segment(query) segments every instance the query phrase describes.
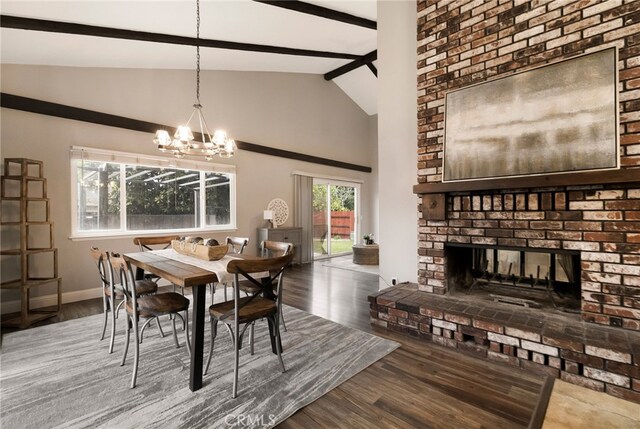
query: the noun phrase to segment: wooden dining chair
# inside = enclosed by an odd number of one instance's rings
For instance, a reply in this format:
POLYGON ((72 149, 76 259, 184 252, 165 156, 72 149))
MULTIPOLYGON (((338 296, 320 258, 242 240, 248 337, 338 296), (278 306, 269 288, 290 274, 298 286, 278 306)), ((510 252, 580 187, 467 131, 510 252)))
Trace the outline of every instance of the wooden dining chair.
MULTIPOLYGON (((133 244, 138 245, 141 252, 157 250, 162 250, 170 248, 173 240, 179 240, 181 236, 173 235, 169 235, 165 236, 138 237, 134 237, 133 244)), ((160 277, 154 274, 149 273, 145 273, 145 278, 152 280, 157 283, 159 281, 160 277)), ((173 285, 173 290, 175 293, 175 285, 173 285)), ((180 291, 184 294, 183 290, 180 291)))
POLYGON ((138 237, 133 238, 133 243, 139 246, 140 251, 146 251, 166 249, 170 247, 173 240, 178 240, 181 238, 176 235, 169 235, 167 236, 138 237))
POLYGON ((224 240, 229 247, 231 252, 235 254, 241 254, 244 252, 245 248, 248 244, 248 238, 244 237, 235 237, 229 236, 224 240))
MULTIPOLYGON (((282 356, 281 341, 279 327, 279 318, 281 313, 282 299, 282 284, 285 268, 290 264, 294 257, 293 252, 280 257, 261 259, 239 259, 230 261, 227 266, 227 271, 234 275, 234 282, 236 286, 241 279, 246 279, 260 288, 261 293, 246 297, 240 298, 240 289, 234 286, 234 300, 212 305, 209 309, 211 320, 211 339, 208 358, 204 374, 207 374, 213 352, 215 339, 217 335, 217 322, 223 322, 231 335, 234 352, 234 374, 232 394, 233 399, 237 397, 239 362, 239 351, 242 346, 242 340, 247 328, 259 319, 266 319, 269 325, 272 347, 275 351, 282 366, 282 372, 286 371, 282 356), (269 272, 270 276, 265 279, 256 279, 250 273, 269 272)), ((253 342, 252 342, 251 352, 253 355, 253 342)))
POLYGON ((153 320, 157 321, 159 316, 169 315, 172 325, 173 335, 176 347, 180 347, 178 340, 175 322, 176 315, 181 318, 186 327, 185 332, 187 349, 189 354, 191 353, 189 338, 188 319, 188 312, 190 301, 182 295, 174 292, 151 295, 139 296, 133 271, 130 264, 121 256, 115 253, 109 253, 108 257, 115 273, 119 276, 125 301, 125 308, 127 315, 126 340, 121 365, 124 366, 128 351, 131 329, 134 333, 134 361, 131 388, 136 386, 137 375, 139 363, 139 351, 140 345, 139 336, 146 326, 153 320), (140 331, 138 327, 140 319, 145 319, 140 331), (184 317, 179 313, 184 312, 184 317))
MULTIPOLYGON (((260 251, 261 257, 265 258, 282 256, 287 255, 293 252, 293 246, 291 243, 271 241, 266 240, 261 243, 260 251)), ((240 290, 249 296, 257 294, 261 292, 260 288, 251 282, 249 281, 240 281, 239 286, 240 290)), ((280 317, 285 333, 287 330, 284 317, 281 312, 280 317)))
MULTIPOLYGON (((100 341, 104 340, 109 316, 111 316, 111 332, 108 352, 110 355, 113 351, 116 328, 116 321, 118 313, 124 301, 124 295, 121 285, 114 281, 112 267, 108 260, 108 254, 99 250, 97 247, 90 247, 90 253, 97 266, 102 294, 104 321, 100 341), (119 299, 120 302, 116 304, 119 299)), ((139 295, 153 294, 157 292, 157 284, 152 281, 146 280, 138 280, 136 290, 139 295)), ((160 329, 161 334, 164 335, 160 329)))

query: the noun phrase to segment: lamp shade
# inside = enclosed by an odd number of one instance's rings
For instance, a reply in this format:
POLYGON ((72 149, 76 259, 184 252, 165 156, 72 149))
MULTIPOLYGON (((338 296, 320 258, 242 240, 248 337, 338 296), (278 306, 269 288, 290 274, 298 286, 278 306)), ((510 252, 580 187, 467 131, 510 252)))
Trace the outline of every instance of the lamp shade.
POLYGON ((271 210, 264 210, 263 217, 264 220, 273 220, 273 211, 271 210))

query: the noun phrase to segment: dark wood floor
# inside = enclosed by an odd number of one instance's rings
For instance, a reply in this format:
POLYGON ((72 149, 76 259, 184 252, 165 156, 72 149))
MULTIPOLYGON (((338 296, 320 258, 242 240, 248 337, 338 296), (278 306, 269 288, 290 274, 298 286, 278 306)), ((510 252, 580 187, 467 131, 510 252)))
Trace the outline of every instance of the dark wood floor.
MULTIPOLYGON (((367 296, 378 289, 378 276, 335 268, 324 267, 320 262, 310 265, 295 267, 288 272, 285 284, 285 303, 344 325, 398 341, 401 347, 295 414, 280 425, 279 428, 527 428, 544 383, 544 377, 474 358, 452 350, 370 325, 367 296)), ((102 312, 102 305, 99 299, 65 304, 61 315, 42 324, 82 317, 102 312)), ((13 329, 2 328, 3 334, 13 329)))

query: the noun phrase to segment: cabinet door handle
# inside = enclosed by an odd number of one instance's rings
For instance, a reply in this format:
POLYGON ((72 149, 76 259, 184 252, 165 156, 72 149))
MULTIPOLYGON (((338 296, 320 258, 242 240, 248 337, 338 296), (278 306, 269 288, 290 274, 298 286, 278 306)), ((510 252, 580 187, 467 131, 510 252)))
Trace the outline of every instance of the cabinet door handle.
POLYGON ((289 238, 285 236, 284 239, 284 240, 288 240, 289 238))

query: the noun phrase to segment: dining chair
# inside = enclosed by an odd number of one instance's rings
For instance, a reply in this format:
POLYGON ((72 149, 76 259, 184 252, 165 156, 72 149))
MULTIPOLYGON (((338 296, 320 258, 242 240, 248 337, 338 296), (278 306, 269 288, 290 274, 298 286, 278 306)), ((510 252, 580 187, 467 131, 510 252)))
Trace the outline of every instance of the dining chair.
POLYGON ((225 242, 229 247, 231 252, 235 254, 241 254, 244 252, 245 248, 248 244, 248 238, 244 237, 238 237, 226 236, 225 242))
POLYGON ((185 331, 187 351, 191 355, 188 324, 188 312, 190 301, 182 295, 174 292, 140 296, 137 292, 137 285, 131 265, 121 255, 109 252, 108 257, 115 273, 120 279, 125 302, 124 306, 127 314, 126 339, 122 360, 120 366, 124 366, 128 352, 131 329, 134 333, 134 361, 131 388, 135 388, 139 364, 139 351, 140 345, 139 336, 146 326, 153 320, 158 321, 158 316, 169 315, 172 325, 173 335, 176 347, 180 347, 178 340, 175 322, 176 315, 181 318, 186 327, 185 331), (140 319, 145 319, 140 331, 138 327, 140 319), (184 317, 179 313, 184 312, 184 317))
MULTIPOLYGON (((282 372, 286 371, 283 359, 279 326, 282 302, 282 284, 285 268, 290 264, 294 257, 293 252, 279 257, 260 259, 238 259, 230 261, 227 266, 227 271, 234 275, 234 282, 237 287, 241 278, 248 280, 261 290, 260 294, 240 298, 240 288, 234 287, 234 300, 211 305, 209 311, 211 318, 211 338, 208 358, 204 374, 208 372, 214 348, 214 342, 217 335, 217 328, 218 322, 224 323, 231 337, 234 351, 234 372, 232 398, 237 398, 239 362, 239 352, 242 346, 242 340, 247 328, 257 320, 266 319, 269 325, 271 341, 282 367, 282 372), (250 273, 269 272, 269 277, 262 279, 256 279, 250 273)), ((251 346, 251 354, 253 354, 253 340, 251 346)))
MULTIPOLYGON (((171 247, 172 240, 178 240, 181 238, 176 235, 168 235, 166 236, 136 237, 134 237, 133 242, 136 245, 138 245, 141 252, 157 250, 163 250, 171 247)), ((157 283, 159 281, 160 277, 154 274, 146 273, 144 278, 152 280, 157 283)), ((173 288, 174 293, 176 287, 174 283, 173 288)), ((182 291, 183 295, 184 293, 183 289, 182 291)))
MULTIPOLYGON (((274 257, 278 257, 290 254, 293 250, 293 246, 291 243, 272 241, 265 240, 261 244, 260 251, 261 257, 265 258, 274 257)), ((247 295, 254 295, 261 292, 260 288, 251 282, 249 281, 239 281, 239 289, 247 295)), ((287 330, 284 317, 281 312, 280 317, 285 333, 287 330)))
MULTIPOLYGON (((248 238, 244 237, 238 237, 228 236, 224 239, 229 248, 229 253, 236 254, 242 254, 248 244, 248 238)), ((224 300, 227 301, 227 283, 222 283, 224 290, 224 300)), ((214 300, 215 287, 214 283, 211 286, 211 294, 212 304, 214 303, 213 298, 214 300)))
MULTIPOLYGON (((115 337, 117 316, 120 309, 124 302, 124 294, 120 285, 115 282, 111 265, 108 261, 108 254, 95 247, 90 247, 90 253, 97 265, 100 282, 100 286, 102 290, 103 311, 104 315, 102 333, 100 341, 104 340, 109 314, 111 317, 111 332, 108 352, 110 355, 113 351, 115 337), (120 301, 116 306, 116 300, 120 301)), ((152 294, 157 292, 157 284, 152 281, 146 280, 138 280, 136 290, 139 295, 143 295, 152 294)), ((159 326, 161 335, 164 336, 164 334, 159 326)))

